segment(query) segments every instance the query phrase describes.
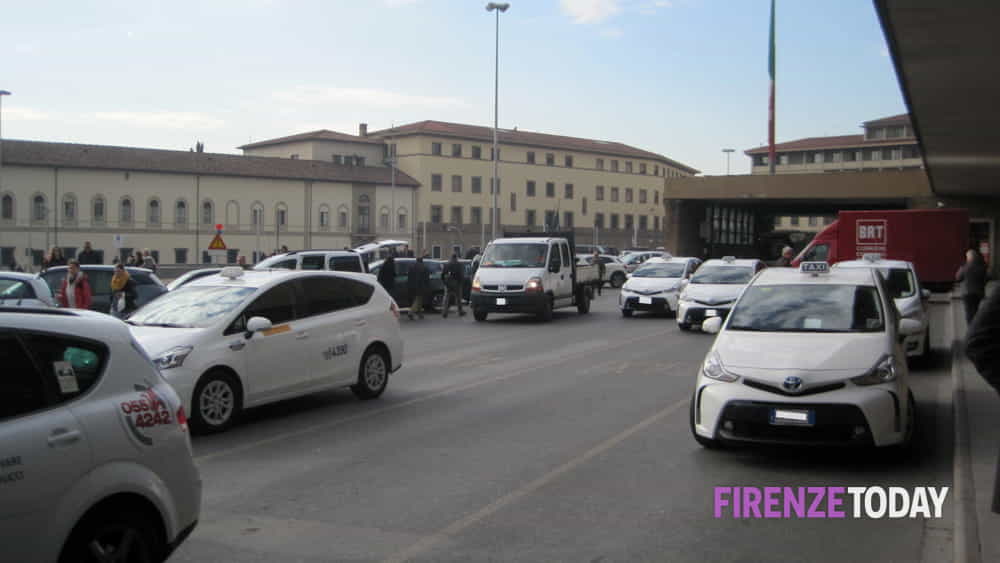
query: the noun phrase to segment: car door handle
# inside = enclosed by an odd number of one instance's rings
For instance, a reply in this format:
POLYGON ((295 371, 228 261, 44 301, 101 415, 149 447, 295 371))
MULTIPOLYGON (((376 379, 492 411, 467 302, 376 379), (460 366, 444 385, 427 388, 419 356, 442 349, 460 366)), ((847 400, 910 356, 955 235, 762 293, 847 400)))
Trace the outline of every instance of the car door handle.
POLYGON ((309 336, 308 332, 300 332, 296 334, 295 338, 298 340, 303 340, 308 338, 309 336))
POLYGON ((77 430, 70 430, 62 428, 52 430, 47 441, 50 447, 55 447, 67 445, 74 443, 80 439, 81 433, 77 430))
POLYGON ((246 345, 245 341, 239 340, 233 342, 229 344, 229 348, 232 350, 237 351, 242 350, 246 345))

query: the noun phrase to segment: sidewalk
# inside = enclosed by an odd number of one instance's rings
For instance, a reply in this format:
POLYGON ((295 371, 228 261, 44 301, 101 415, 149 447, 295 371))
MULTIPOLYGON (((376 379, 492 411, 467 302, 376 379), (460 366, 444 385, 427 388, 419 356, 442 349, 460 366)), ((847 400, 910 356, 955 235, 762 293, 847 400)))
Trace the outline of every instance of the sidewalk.
MULTIPOLYGON (((1000 442, 1000 396, 984 381, 964 354, 963 342, 967 331, 961 299, 952 299, 955 341, 952 367, 955 386, 955 426, 956 430, 954 475, 955 483, 955 561, 981 562, 1000 561, 1000 515, 990 511, 1000 442)), ((990 291, 1000 290, 1000 287, 992 287, 990 291)))

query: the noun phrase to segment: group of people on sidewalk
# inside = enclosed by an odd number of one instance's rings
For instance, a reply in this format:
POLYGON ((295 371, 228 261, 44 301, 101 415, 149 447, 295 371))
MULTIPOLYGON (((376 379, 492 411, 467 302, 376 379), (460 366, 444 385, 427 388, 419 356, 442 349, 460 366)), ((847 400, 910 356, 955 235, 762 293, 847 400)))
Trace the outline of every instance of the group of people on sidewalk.
MULTIPOLYGON (((416 258, 415 263, 408 269, 406 282, 408 293, 411 297, 411 304, 407 314, 410 321, 415 318, 424 319, 424 313, 430 290, 430 272, 422 256, 416 258)), ((450 260, 444 267, 442 273, 442 281, 444 285, 444 293, 441 306, 442 317, 447 318, 451 308, 452 300, 456 303, 459 316, 466 315, 463 305, 462 291, 465 275, 465 267, 458 259, 458 254, 453 254, 450 260)), ((395 256, 390 254, 383 263, 378 274, 378 282, 391 294, 395 286, 396 277, 395 256)))

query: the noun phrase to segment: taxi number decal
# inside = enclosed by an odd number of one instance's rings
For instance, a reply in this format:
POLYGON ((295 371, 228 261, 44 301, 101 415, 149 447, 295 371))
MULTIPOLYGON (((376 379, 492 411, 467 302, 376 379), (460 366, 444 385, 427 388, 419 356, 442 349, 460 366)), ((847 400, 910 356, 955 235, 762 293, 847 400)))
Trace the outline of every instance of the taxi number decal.
POLYGON ((265 336, 269 336, 282 333, 288 332, 291 330, 289 325, 283 324, 271 328, 261 332, 265 336))
POLYGON ((165 410, 155 413, 149 413, 149 412, 137 414, 135 417, 135 426, 139 428, 144 428, 159 425, 171 424, 171 416, 169 412, 165 410))
POLYGON ((341 344, 339 345, 332 346, 327 349, 323 351, 323 355, 324 359, 329 360, 336 356, 345 355, 348 348, 346 344, 341 344))

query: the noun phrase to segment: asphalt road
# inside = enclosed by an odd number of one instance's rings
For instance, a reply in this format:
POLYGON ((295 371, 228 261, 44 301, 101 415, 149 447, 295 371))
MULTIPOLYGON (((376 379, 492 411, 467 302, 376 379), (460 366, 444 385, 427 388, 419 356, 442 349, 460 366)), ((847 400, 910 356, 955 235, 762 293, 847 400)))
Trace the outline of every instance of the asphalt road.
MULTIPOLYGON (((951 496, 942 520, 796 519, 714 519, 714 486, 950 486, 952 457, 951 389, 945 349, 932 364, 911 374, 919 410, 918 447, 904 456, 879 452, 755 447, 708 451, 694 443, 688 427, 688 404, 695 372, 712 340, 707 334, 679 332, 673 320, 646 316, 623 319, 615 306, 616 292, 605 292, 588 316, 562 309, 548 325, 527 317, 497 316, 478 324, 470 316, 401 323, 407 348, 404 365, 380 401, 360 402, 343 389, 248 411, 242 424, 223 435, 194 438, 194 451, 205 483, 201 524, 171 561, 761 561, 943 561, 951 551, 951 496)), ((950 339, 934 323, 932 338, 938 346, 950 339)))

